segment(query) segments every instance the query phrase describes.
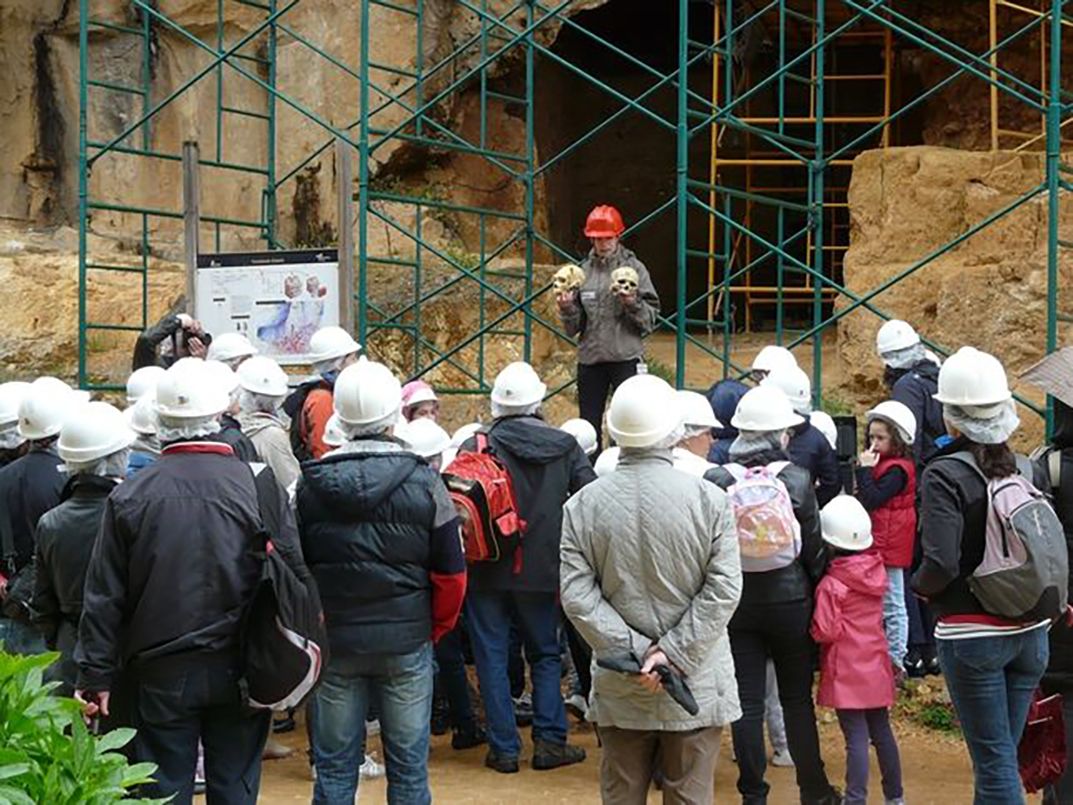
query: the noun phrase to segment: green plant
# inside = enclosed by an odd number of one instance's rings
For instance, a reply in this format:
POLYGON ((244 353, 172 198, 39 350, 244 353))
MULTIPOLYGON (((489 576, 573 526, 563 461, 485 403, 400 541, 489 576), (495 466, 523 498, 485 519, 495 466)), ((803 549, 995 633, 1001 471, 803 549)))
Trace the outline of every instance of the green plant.
POLYGON ((83 721, 79 702, 52 694, 59 682, 43 683, 43 671, 60 657, 55 653, 24 657, 0 651, 0 805, 100 805, 117 802, 163 802, 167 800, 139 800, 128 796, 132 788, 149 782, 156 766, 148 763, 129 765, 127 759, 117 751, 131 740, 136 732, 132 729, 116 729, 100 737, 91 735, 83 721))
POLYGON ((942 732, 959 733, 960 727, 955 713, 952 704, 941 702, 932 702, 922 705, 915 714, 915 718, 922 726, 942 732))
POLYGON ((647 373, 660 378, 664 380, 674 387, 676 380, 676 373, 674 368, 654 358, 646 358, 644 361, 647 368, 647 373))

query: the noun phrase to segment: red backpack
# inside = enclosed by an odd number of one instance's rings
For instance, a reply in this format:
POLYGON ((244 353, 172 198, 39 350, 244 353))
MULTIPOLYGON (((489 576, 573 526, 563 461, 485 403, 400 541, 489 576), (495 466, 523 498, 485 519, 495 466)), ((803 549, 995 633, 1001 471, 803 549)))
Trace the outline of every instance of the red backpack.
POLYGON ((469 563, 498 561, 513 551, 514 573, 521 571, 521 543, 526 525, 519 513, 512 480, 505 465, 492 454, 486 433, 477 433, 475 451, 460 451, 444 473, 443 478, 461 520, 465 557, 469 563))

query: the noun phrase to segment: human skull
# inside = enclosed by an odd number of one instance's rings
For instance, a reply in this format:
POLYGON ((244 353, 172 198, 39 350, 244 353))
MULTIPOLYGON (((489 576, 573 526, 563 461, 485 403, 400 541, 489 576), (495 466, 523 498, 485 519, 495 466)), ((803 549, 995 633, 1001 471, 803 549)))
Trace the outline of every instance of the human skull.
POLYGON ((624 266, 614 270, 611 275, 611 291, 623 296, 636 294, 638 287, 638 276, 637 271, 633 268, 628 266, 624 266))
POLYGON ((554 291, 557 295, 571 292, 581 287, 585 279, 585 275, 583 271, 579 266, 572 264, 565 264, 553 276, 553 285, 554 291))

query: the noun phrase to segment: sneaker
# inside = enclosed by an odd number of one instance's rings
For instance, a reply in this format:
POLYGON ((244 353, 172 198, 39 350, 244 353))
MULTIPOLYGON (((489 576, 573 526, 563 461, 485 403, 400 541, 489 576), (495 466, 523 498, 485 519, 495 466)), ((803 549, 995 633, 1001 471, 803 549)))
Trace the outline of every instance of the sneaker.
POLYGON ((365 729, 366 738, 375 737, 380 735, 381 728, 380 727, 380 723, 378 719, 374 719, 366 722, 365 729))
POLYGON ((586 698, 579 693, 573 693, 566 698, 564 703, 567 711, 580 721, 584 721, 586 717, 588 707, 586 698))
POLYGON ((584 761, 586 757, 585 750, 581 747, 565 744, 561 744, 537 739, 534 746, 534 751, 531 763, 534 770, 549 770, 564 766, 575 764, 584 761))
POLYGON ((923 660, 924 670, 927 675, 940 676, 942 675, 942 670, 937 656, 932 655, 927 657, 923 660))
POLYGON ((917 679, 922 678, 926 675, 926 671, 924 662, 919 651, 915 649, 911 649, 907 654, 903 662, 906 673, 908 677, 917 679))
POLYGON ((452 736, 451 745, 453 750, 465 750, 487 743, 487 737, 485 732, 478 724, 473 724, 467 727, 455 730, 452 736))
POLYGON ((884 805, 905 805, 905 802, 904 798, 899 798, 895 799, 884 799, 884 805))
POLYGON ((294 753, 294 749, 283 744, 278 741, 269 738, 266 742, 262 752, 262 760, 273 760, 286 758, 294 753))
POLYGON ((376 779, 384 777, 386 772, 385 767, 376 760, 372 755, 366 754, 363 762, 360 768, 360 775, 361 779, 376 779))
POLYGON ((510 774, 519 772, 519 761, 517 756, 505 756, 497 755, 493 750, 489 750, 484 761, 485 766, 497 772, 504 774, 510 774))
POLYGON ((773 754, 771 760, 771 764, 776 767, 794 767, 795 763, 788 749, 778 749, 773 754))
POLYGON ((513 700, 516 724, 519 728, 532 725, 533 715, 533 708, 531 696, 528 692, 523 692, 521 695, 513 700))
POLYGON ((290 732, 295 730, 296 726, 294 717, 290 713, 275 719, 272 723, 272 733, 279 734, 290 732))

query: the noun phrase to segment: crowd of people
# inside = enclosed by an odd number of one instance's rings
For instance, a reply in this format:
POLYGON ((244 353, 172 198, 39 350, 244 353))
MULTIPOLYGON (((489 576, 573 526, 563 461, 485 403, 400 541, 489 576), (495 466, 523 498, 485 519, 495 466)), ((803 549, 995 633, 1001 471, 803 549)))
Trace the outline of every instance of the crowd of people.
MULTIPOLYGON (((600 794, 606 803, 643 803, 654 784, 670 804, 712 802, 722 728, 730 726, 742 803, 768 802, 767 764, 793 766, 802 804, 866 803, 870 745, 876 749, 885 803, 904 803, 903 774, 889 711, 907 677, 943 674, 972 759, 977 803, 1022 803, 1017 748, 1037 686, 1060 692, 1073 688, 1073 636, 1057 612, 1004 618, 982 603, 974 573, 986 558, 993 481, 1019 476, 1052 497, 1061 522, 1073 537, 1073 437, 1073 410, 1059 402, 1054 444, 1032 467, 1007 445, 1019 422, 1005 370, 995 357, 966 346, 940 364, 907 322, 889 321, 877 333, 877 353, 889 394, 864 414, 865 446, 849 475, 840 466, 834 420, 813 408, 810 379, 784 347, 766 346, 743 379, 720 379, 704 395, 675 389, 643 369, 643 343, 660 304, 642 263, 619 243, 621 215, 599 206, 585 231, 594 239, 582 284, 558 293, 564 325, 579 341, 579 417, 555 426, 541 414, 548 389, 531 365, 513 362, 498 373, 490 394, 490 420, 446 432, 444 402, 420 379, 404 383, 338 326, 321 328, 310 339, 313 377, 294 388, 282 368, 238 334, 208 335, 186 313, 170 316, 139 339, 124 412, 52 377, 0 384, 0 534, 3 538, 1 641, 10 653, 60 652, 52 676, 102 724, 135 726, 131 757, 156 764, 155 781, 143 794, 187 803, 202 784, 211 803, 256 802, 263 757, 287 751, 270 740, 272 730, 294 729, 294 712, 249 708, 243 693, 242 616, 261 575, 264 541, 320 601, 330 654, 305 708, 314 803, 353 803, 361 777, 386 774, 389 802, 428 803, 430 735, 450 731, 454 750, 486 746, 484 764, 495 773, 516 774, 524 761, 519 726, 532 725, 531 769, 547 771, 586 761, 586 752, 568 740, 570 716, 595 723, 600 743, 600 794), (466 517, 444 479, 474 454, 493 456, 509 481, 512 524, 494 524, 522 535, 499 557, 470 555, 466 517), (833 708, 846 742, 846 777, 841 791, 826 774, 815 705, 833 708), (636 273, 631 283, 609 282, 623 264, 636 273), (365 749, 378 732, 384 765, 365 749)), ((1062 778, 1047 792, 1051 802, 1073 802, 1073 779, 1062 778)))

